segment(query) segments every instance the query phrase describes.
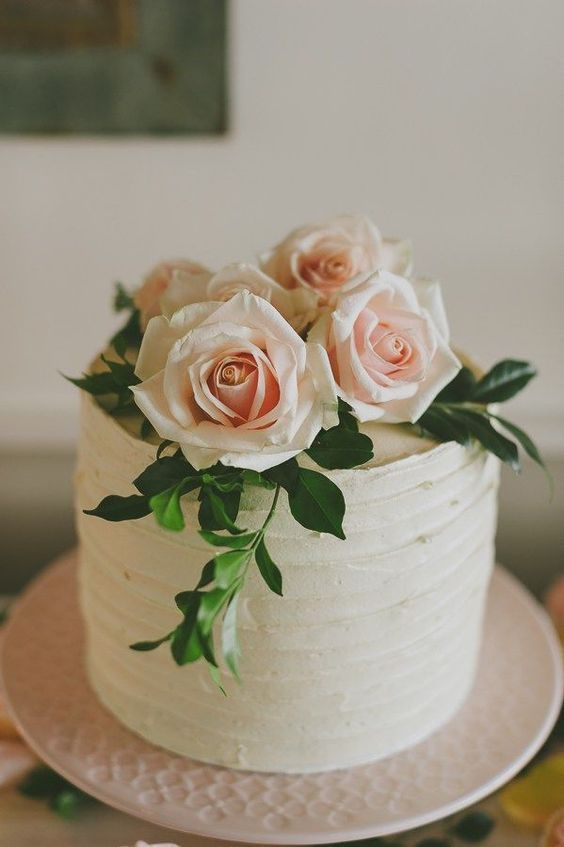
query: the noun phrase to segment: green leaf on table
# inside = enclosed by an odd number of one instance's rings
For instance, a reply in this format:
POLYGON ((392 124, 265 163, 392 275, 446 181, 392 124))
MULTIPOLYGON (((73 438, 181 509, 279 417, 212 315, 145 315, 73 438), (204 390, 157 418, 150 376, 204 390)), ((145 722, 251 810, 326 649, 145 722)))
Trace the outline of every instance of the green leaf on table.
POLYGON ((235 550, 241 549, 252 543, 256 537, 256 533, 245 533, 238 535, 221 535, 212 531, 203 529, 198 531, 202 538, 210 544, 217 547, 228 547, 235 550))
POLYGON ((304 452, 320 466, 327 469, 348 469, 364 464, 373 457, 373 444, 371 438, 357 431, 340 426, 336 426, 327 430, 321 430, 314 440, 310 448, 304 452))
POLYGON ((215 580, 218 588, 225 589, 229 588, 238 576, 243 565, 248 561, 251 554, 249 550, 232 550, 215 555, 215 580))
POLYGON ((299 468, 296 487, 289 492, 289 504, 292 515, 303 526, 314 531, 329 533, 341 539, 345 539, 342 524, 345 511, 345 503, 343 495, 339 488, 323 474, 307 469, 299 468))
POLYGON ((495 821, 490 815, 483 811, 478 810, 469 812, 465 815, 449 830, 461 840, 467 843, 478 843, 486 839, 495 827, 495 821))
POLYGON ((231 597, 223 620, 221 636, 222 652, 225 663, 233 675, 238 679, 239 675, 238 664, 240 656, 240 649, 237 631, 237 619, 238 601, 239 593, 235 592, 231 597))
POLYGON ((84 514, 102 518, 109 521, 119 521, 139 519, 151 513, 151 508, 146 497, 142 495, 132 495, 124 497, 116 495, 109 495, 102 500, 95 509, 88 510, 84 510, 84 514))
POLYGON ((532 378, 538 373, 532 364, 522 361, 507 359, 498 363, 476 383, 468 399, 472 401, 485 404, 505 401, 512 398, 524 388, 532 378))
POLYGON ((282 575, 278 567, 272 559, 265 545, 264 539, 261 539, 255 551, 255 559, 260 572, 270 590, 282 597, 282 575))
POLYGON ((97 802, 93 798, 74 786, 54 771, 44 765, 39 765, 29 773, 18 787, 19 792, 23 795, 36 800, 46 801, 51 809, 61 817, 67 820, 74 819, 84 806, 97 802))

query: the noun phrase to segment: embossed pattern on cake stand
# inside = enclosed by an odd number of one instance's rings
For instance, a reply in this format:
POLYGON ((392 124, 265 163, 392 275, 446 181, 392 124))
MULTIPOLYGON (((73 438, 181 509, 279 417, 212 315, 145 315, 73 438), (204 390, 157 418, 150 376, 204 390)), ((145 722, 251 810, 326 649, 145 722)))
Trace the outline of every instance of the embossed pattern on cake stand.
POLYGON ((557 640, 543 610, 516 580, 498 567, 492 581, 485 623, 485 635, 477 681, 466 704, 446 727, 415 747, 380 762, 347 770, 306 775, 258 774, 205 765, 156 748, 125 729, 99 703, 87 683, 83 663, 83 636, 76 594, 76 553, 67 554, 41 576, 14 607, 6 632, 2 656, 2 670, 9 708, 31 747, 56 770, 89 793, 122 811, 176 830, 233 841, 266 844, 319 844, 390 834, 428 823, 476 802, 510 779, 537 752, 556 720, 562 699, 562 659, 557 640))

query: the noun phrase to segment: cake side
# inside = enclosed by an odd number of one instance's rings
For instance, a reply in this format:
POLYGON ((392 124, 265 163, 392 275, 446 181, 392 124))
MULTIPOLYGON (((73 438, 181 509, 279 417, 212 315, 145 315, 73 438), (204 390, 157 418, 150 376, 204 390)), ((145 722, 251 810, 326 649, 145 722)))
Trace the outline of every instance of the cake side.
MULTIPOLYGON (((227 700, 213 685, 202 663, 178 669, 165 651, 135 654, 128 647, 133 641, 158 636, 178 623, 173 595, 196 583, 211 548, 200 538, 194 494, 183 497, 186 529, 175 536, 158 527, 151 516, 133 522, 109 523, 81 514, 108 494, 133 494, 131 480, 154 459, 154 447, 136 439, 88 398, 83 399, 79 461, 76 478, 81 556, 81 597, 88 637, 89 678, 103 703, 128 727, 161 746, 203 761, 252 770, 303 772, 349 766, 380 758, 412 744, 443 724, 463 701, 473 680, 485 594, 493 563, 498 461, 478 448, 466 449, 452 442, 436 445, 398 427, 375 426, 375 458, 369 465, 354 470, 326 472, 342 489, 347 505, 344 541, 304 529, 294 521, 283 498, 269 530, 269 548, 284 574, 284 599, 272 595, 253 571, 248 576, 239 607, 242 685, 226 680, 227 700)), ((242 500, 238 523, 253 529, 263 522, 270 500, 261 489, 249 489, 242 500)))

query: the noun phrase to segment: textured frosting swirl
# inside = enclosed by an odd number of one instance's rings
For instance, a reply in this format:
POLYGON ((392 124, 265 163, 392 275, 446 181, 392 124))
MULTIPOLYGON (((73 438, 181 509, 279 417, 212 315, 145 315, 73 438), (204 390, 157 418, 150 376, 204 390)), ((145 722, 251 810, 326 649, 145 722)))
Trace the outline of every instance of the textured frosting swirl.
MULTIPOLYGON (((472 683, 480 640, 484 599, 493 563, 498 463, 491 455, 450 443, 438 445, 420 438, 408 427, 373 424, 362 427, 374 439, 375 459, 361 469, 329 472, 347 499, 346 542, 303 529, 291 516, 284 498, 269 531, 269 546, 284 575, 284 598, 272 595, 253 571, 245 587, 239 614, 242 685, 227 679, 228 698, 221 697, 201 663, 178 669, 164 647, 152 653, 133 653, 127 646, 134 641, 158 637, 178 622, 173 595, 196 584, 202 566, 210 557, 210 548, 197 534, 197 504, 192 494, 185 497, 186 530, 176 535, 159 528, 151 516, 133 522, 109 523, 81 514, 109 493, 133 494, 132 479, 154 459, 154 447, 137 439, 85 396, 76 480, 78 525, 81 541, 81 600, 88 633, 88 665, 91 682, 103 703, 127 726, 154 743, 190 757, 235 768, 301 773, 350 766, 381 758, 419 741, 447 721, 463 702, 472 683)), ((271 496, 254 489, 242 502, 239 524, 253 528, 263 521, 271 496)))

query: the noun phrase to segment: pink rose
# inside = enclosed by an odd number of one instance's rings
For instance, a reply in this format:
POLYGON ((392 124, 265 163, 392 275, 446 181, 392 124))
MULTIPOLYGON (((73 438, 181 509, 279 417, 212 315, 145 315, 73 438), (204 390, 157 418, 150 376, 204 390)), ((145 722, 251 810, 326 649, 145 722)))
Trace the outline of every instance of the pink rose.
POLYGON ((365 216, 341 216, 320 225, 310 225, 294 230, 277 246, 261 257, 261 268, 286 288, 290 289, 303 287, 314 291, 322 304, 331 303, 342 286, 359 275, 382 268, 404 275, 410 274, 411 265, 411 250, 408 242, 402 241, 384 240, 375 225, 365 216))
POLYGON ((187 280, 183 275, 176 274, 171 281, 168 289, 161 299, 162 314, 170 318, 176 310, 192 303, 210 301, 225 302, 240 291, 247 290, 271 303, 285 319, 294 325, 302 323, 302 315, 306 314, 315 306, 316 298, 312 293, 302 290, 291 291, 283 287, 256 267, 243 263, 234 263, 214 274, 200 274, 196 277, 187 280))
POLYGON ((306 344, 269 302, 246 291, 241 291, 225 303, 208 302, 189 305, 174 313, 170 320, 163 316, 153 318, 149 323, 140 350, 136 372, 143 381, 132 388, 136 403, 162 437, 178 443, 189 462, 199 470, 220 461, 224 464, 261 471, 281 463, 309 447, 320 429, 336 423, 336 398, 327 355, 320 345, 306 344))
POLYGON ((450 382, 460 368, 460 364, 448 345, 448 328, 439 286, 434 282, 410 281, 383 271, 379 271, 358 282, 353 282, 342 288, 333 313, 326 311, 311 330, 309 340, 323 345, 328 352, 339 395, 350 404, 361 421, 381 419, 393 423, 417 420, 444 386, 450 382))
POLYGON ((166 261, 159 264, 147 275, 143 283, 134 295, 134 302, 141 314, 141 325, 143 330, 151 318, 160 314, 162 310, 162 301, 166 296, 173 282, 176 290, 189 288, 197 277, 203 276, 209 279, 210 271, 200 264, 190 260, 181 259, 172 261, 166 261))

